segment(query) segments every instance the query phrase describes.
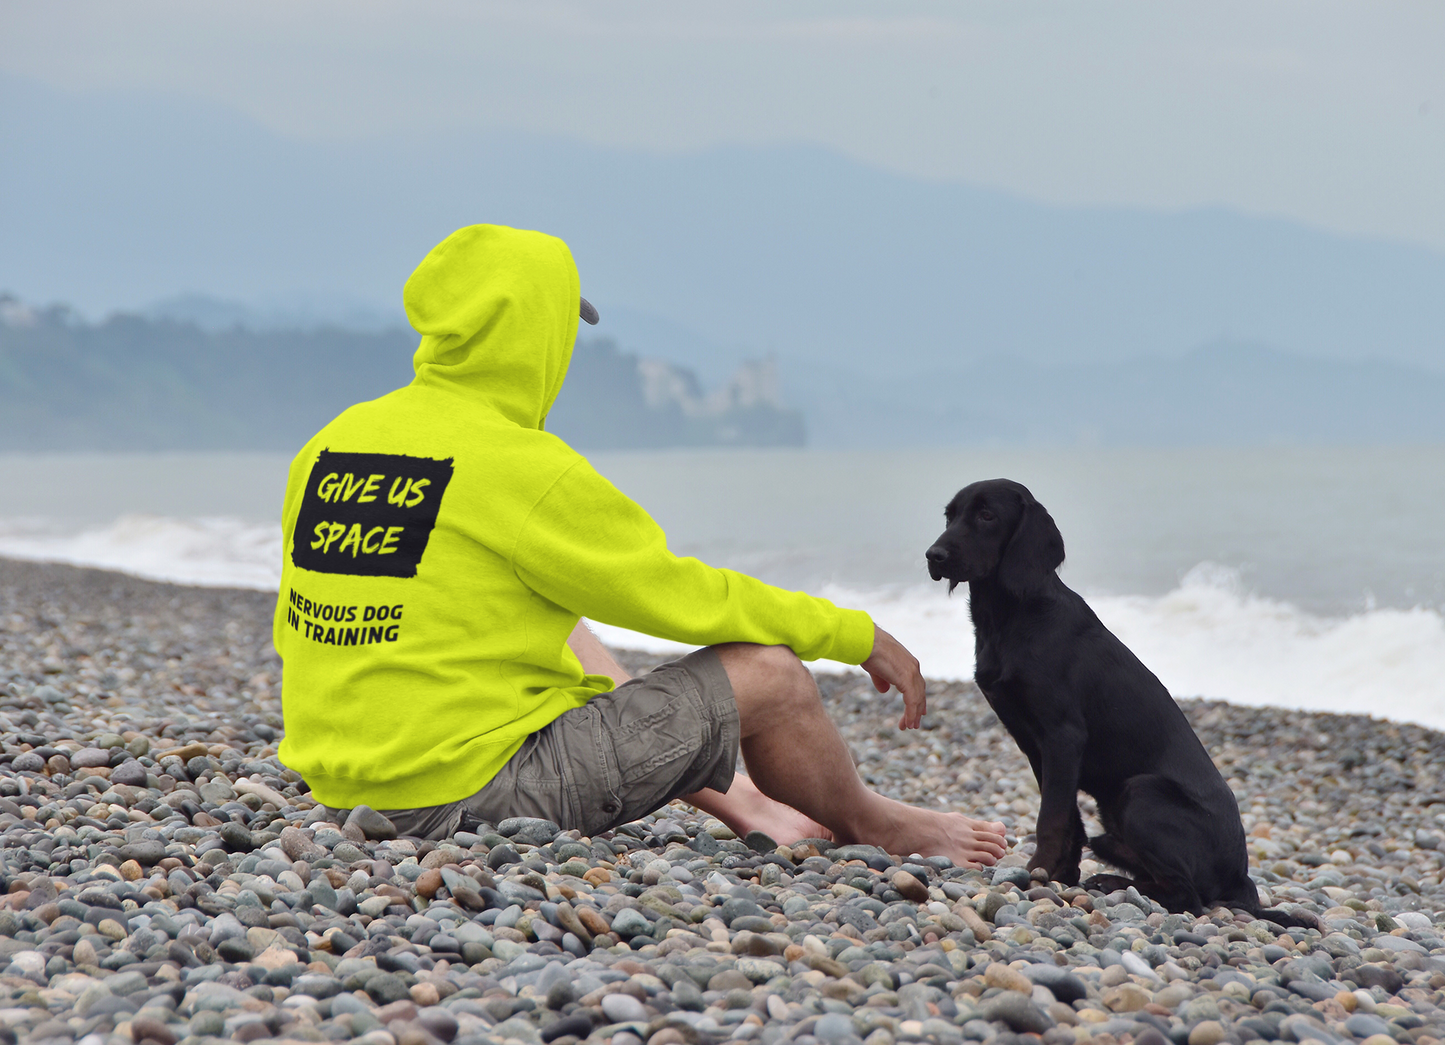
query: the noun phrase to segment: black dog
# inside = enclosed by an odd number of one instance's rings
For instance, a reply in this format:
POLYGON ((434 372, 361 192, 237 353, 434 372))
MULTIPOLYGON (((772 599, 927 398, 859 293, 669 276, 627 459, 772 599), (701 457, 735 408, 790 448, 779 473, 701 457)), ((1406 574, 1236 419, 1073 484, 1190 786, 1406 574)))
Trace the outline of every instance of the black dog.
POLYGON ((1003 479, 975 483, 961 490, 946 507, 946 529, 926 554, 932 579, 968 584, 976 638, 976 683, 1031 764, 1042 795, 1032 864, 1065 885, 1078 885, 1082 847, 1135 876, 1095 875, 1084 886, 1110 891, 1132 885, 1171 911, 1199 913, 1220 903, 1284 925, 1315 925, 1287 912, 1261 909, 1248 870, 1246 842, 1236 800, 1182 712, 1163 685, 1055 574, 1065 557, 1062 537, 1052 518, 1023 485, 1003 479), (1080 788, 1095 797, 1106 833, 1087 839, 1076 801, 1080 788))

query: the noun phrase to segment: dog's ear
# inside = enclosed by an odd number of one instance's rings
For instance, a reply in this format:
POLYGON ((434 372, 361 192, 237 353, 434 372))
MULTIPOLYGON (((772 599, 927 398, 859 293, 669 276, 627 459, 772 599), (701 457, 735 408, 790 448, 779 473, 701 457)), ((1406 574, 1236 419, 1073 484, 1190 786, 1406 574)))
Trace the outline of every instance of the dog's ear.
POLYGON ((1048 511, 1025 491, 1021 496, 1022 512, 1019 522, 1001 556, 997 576, 1003 587, 1016 595, 1023 595, 1041 588, 1064 561, 1065 553, 1062 535, 1048 511))

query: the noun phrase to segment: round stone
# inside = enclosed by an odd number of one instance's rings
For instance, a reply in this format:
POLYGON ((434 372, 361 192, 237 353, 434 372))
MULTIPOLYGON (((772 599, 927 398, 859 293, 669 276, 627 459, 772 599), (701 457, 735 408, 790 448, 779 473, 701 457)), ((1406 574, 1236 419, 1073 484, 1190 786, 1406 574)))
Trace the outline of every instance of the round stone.
POLYGON ((1357 1038, 1367 1038, 1377 1035, 1389 1035, 1390 1029, 1386 1021, 1374 1015, 1357 1012, 1349 1017, 1345 1022, 1345 1029, 1357 1038))
POLYGON ((646 917, 636 910, 631 908, 623 908, 613 918, 611 930, 624 939, 647 933, 651 929, 651 924, 646 917))
POLYGON ((1007 991, 1017 992, 1026 995, 1031 995, 1033 986, 1032 981, 1021 973, 1002 962, 994 962, 985 969, 984 976, 985 987, 997 987, 1007 991))
POLYGON ((1120 954, 1121 963, 1130 974, 1158 981, 1160 977, 1142 956, 1131 950, 1126 950, 1120 954))
POLYGON ((603 996, 600 1004, 604 1014, 613 1023, 644 1021, 648 1018, 642 1002, 628 994, 618 992, 603 996))
POLYGON ((784 975, 787 971, 785 967, 777 962, 757 957, 744 957, 737 960, 735 968, 753 983, 758 984, 764 983, 776 976, 784 975))
POLYGON ((529 817, 516 817, 502 820, 497 826, 497 832, 510 840, 515 844, 538 846, 546 845, 554 841, 561 830, 560 825, 548 820, 529 817))
POLYGON ((190 1034, 199 1037, 212 1037, 221 1035, 224 1029, 224 1018, 220 1012, 208 1009, 200 1012, 193 1016, 189 1025, 190 1034))
POLYGON ((108 767, 110 763, 110 754, 108 750, 96 747, 88 747, 79 750, 70 756, 71 765, 78 768, 89 768, 108 767))
POLYGON ((124 762, 112 770, 111 779, 113 783, 139 787, 146 786, 148 773, 145 767, 138 761, 133 759, 124 762))
POLYGON ((930 897, 927 886, 911 873, 901 869, 893 873, 890 879, 895 889, 906 899, 915 903, 926 903, 930 897))
POLYGON ((855 1036, 854 1025, 852 1018, 840 1013, 826 1013, 817 1019, 813 1032, 815 1037, 821 1041, 840 1042, 855 1036))
POLYGON ((1014 885, 1024 889, 1029 887, 1032 881, 1029 869, 1021 867, 995 867, 991 883, 996 887, 1006 885, 1014 885))
POLYGON ((251 852, 255 847, 254 834, 243 824, 232 821, 228 821, 219 826, 218 833, 223 845, 229 852, 238 853, 251 852))
POLYGON ((405 982, 398 976, 392 973, 382 973, 371 977, 366 981, 364 988, 367 994, 379 1004, 383 1005, 409 998, 409 990, 405 982))
POLYGON ((367 841, 383 841, 397 838, 396 828, 388 818, 368 806, 360 805, 353 808, 346 821, 346 826, 359 829, 367 841))
POLYGON ((415 881, 415 887, 418 895, 430 901, 442 887, 443 879, 441 870, 433 868, 424 871, 415 881))
POLYGON ((22 753, 15 756, 11 763, 12 767, 17 771, 32 772, 41 772, 45 767, 46 763, 44 758, 32 751, 22 753))
POLYGON ((1016 1032, 1040 1034, 1054 1025, 1054 1021, 1041 1010, 1029 997, 1010 990, 1006 991, 983 1003, 981 1011, 985 1019, 991 1021, 1003 1021, 1016 1032))

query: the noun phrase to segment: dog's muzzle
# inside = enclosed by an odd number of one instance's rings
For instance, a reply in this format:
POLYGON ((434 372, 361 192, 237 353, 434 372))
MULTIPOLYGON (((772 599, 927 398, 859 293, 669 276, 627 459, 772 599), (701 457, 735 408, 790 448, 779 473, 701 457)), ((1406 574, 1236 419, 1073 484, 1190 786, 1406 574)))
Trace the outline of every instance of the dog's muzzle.
POLYGON ((926 553, 926 558, 928 565, 929 574, 932 580, 937 581, 945 578, 944 570, 948 557, 947 551, 940 546, 936 545, 929 548, 926 553))

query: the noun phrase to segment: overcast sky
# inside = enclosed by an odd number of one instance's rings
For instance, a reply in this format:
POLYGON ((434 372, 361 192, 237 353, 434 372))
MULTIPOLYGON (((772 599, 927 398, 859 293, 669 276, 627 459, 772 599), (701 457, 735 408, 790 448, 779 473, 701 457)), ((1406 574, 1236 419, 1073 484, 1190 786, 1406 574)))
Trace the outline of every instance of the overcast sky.
POLYGON ((1211 204, 1292 218, 1329 230, 1445 246, 1445 4, 1300 0, 1090 3, 743 3, 379 2, 372 0, 289 0, 285 3, 148 0, 52 3, 0 4, 0 71, 78 92, 145 90, 220 103, 299 139, 370 137, 408 128, 516 128, 621 147, 673 152, 734 144, 809 142, 894 172, 993 186, 1044 201, 1175 208, 1211 204))

